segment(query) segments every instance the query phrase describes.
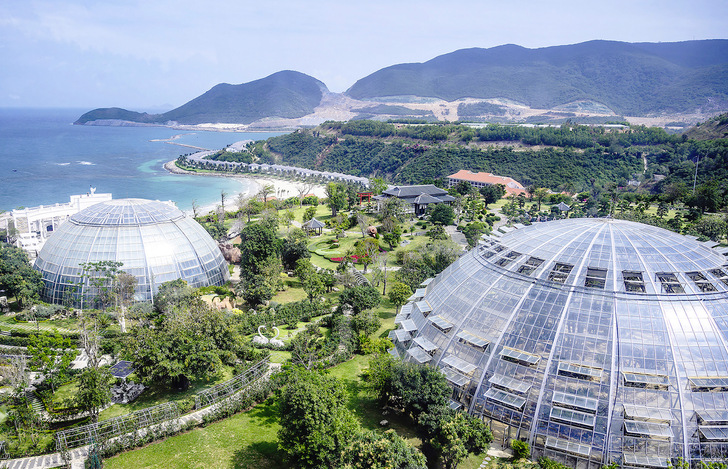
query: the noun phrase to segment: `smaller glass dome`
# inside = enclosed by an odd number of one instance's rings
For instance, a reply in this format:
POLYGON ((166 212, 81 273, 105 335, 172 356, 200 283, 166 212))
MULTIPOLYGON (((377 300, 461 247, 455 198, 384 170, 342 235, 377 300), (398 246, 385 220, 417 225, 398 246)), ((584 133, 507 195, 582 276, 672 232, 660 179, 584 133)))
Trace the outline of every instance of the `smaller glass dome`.
POLYGON ((41 250, 34 266, 43 276, 44 286, 41 296, 47 302, 76 304, 92 301, 97 295, 84 277, 83 264, 111 261, 121 263, 120 269, 136 277, 135 301, 151 300, 161 283, 183 278, 192 288, 224 284, 230 278, 227 265, 216 243, 200 225, 171 204, 143 199, 121 199, 99 203, 75 214, 52 235, 41 250))

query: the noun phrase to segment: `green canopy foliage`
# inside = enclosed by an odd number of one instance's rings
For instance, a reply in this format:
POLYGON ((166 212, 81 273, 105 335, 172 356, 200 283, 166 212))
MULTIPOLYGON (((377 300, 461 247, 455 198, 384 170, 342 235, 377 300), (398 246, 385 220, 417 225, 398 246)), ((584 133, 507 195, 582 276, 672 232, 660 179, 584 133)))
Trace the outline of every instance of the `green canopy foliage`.
POLYGON ((357 424, 352 414, 345 406, 347 396, 345 388, 341 382, 334 377, 300 368, 292 369, 279 400, 279 413, 281 428, 278 435, 280 446, 294 466, 304 468, 322 468, 341 467, 343 453, 357 432, 357 424))
POLYGON ((26 306, 33 302, 38 300, 40 292, 43 286, 41 274, 32 268, 29 262, 27 254, 21 249, 12 245, 0 241, 0 290, 5 290, 8 297, 16 297, 21 306, 26 306))

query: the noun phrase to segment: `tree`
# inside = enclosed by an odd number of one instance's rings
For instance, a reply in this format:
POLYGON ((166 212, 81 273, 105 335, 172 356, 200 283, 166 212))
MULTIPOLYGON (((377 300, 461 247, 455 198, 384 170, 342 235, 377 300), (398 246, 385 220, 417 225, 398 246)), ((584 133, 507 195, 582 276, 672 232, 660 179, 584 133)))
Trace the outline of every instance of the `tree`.
POLYGON ((369 387, 378 397, 382 405, 388 404, 401 409, 418 422, 420 415, 431 413, 441 407, 446 407, 452 390, 448 384, 445 377, 439 369, 426 365, 404 362, 387 354, 382 354, 372 359, 366 374, 369 387))
POLYGON ((382 178, 375 177, 370 179, 369 187, 374 195, 380 195, 383 191, 387 189, 388 185, 386 181, 382 178))
MULTIPOLYGON (((479 191, 483 199, 486 208, 490 203, 495 203, 506 194, 505 186, 501 184, 495 184, 493 185, 488 185, 481 187, 479 191)), ((521 202, 519 198, 519 205, 521 202)))
POLYGON ((537 202, 538 206, 538 211, 542 210, 541 209, 541 203, 543 200, 548 194, 548 189, 544 188, 538 188, 533 191, 533 198, 535 198, 537 202))
POLYGON ((93 295, 92 303, 95 307, 99 307, 104 311, 113 303, 116 301, 116 294, 118 290, 115 287, 117 277, 121 272, 122 262, 114 261, 99 261, 95 262, 80 263, 82 269, 81 286, 83 298, 93 295), (88 285, 88 290, 84 291, 86 285, 88 285))
POLYGON ((296 189, 298 194, 299 202, 299 208, 302 204, 304 199, 314 188, 315 184, 308 182, 303 182, 296 185, 296 189))
POLYGON ((296 237, 290 236, 283 240, 281 248, 281 261, 285 270, 294 270, 296 267, 296 263, 301 259, 310 259, 311 254, 304 239, 300 239, 296 237))
POLYGON ((274 291, 269 278, 261 274, 254 274, 252 275, 247 275, 242 277, 240 283, 238 284, 239 294, 249 306, 256 307, 263 304, 274 296, 274 291))
POLYGON ((353 416, 346 406, 347 394, 342 383, 334 377, 298 368, 293 370, 288 378, 288 382, 281 394, 279 402, 279 412, 281 427, 278 434, 279 444, 290 460, 296 467, 309 468, 341 467, 343 454, 356 433, 357 425, 353 416))
POLYGON ((302 286, 308 297, 309 302, 313 303, 314 299, 320 296, 324 291, 324 285, 318 273, 315 268, 308 259, 298 259, 296 267, 296 274, 300 279, 302 286))
POLYGON ((409 203, 402 199, 395 197, 390 197, 384 200, 380 213, 381 219, 392 219, 400 222, 404 222, 408 214, 408 210, 412 207, 409 203))
POLYGON ((175 306, 187 303, 198 295, 193 288, 188 286, 187 282, 182 279, 177 279, 163 283, 159 287, 157 292, 154 296, 154 306, 157 311, 161 313, 170 313, 175 306))
POLYGON ((366 285, 362 285, 347 289, 339 296, 339 302, 342 307, 346 306, 350 307, 355 315, 365 310, 378 306, 381 300, 381 295, 377 289, 371 286, 366 285))
POLYGON ((21 249, 11 245, 0 242, 0 290, 5 290, 9 296, 15 296, 21 307, 26 307, 38 299, 43 285, 41 273, 32 268, 29 262, 27 254, 21 249))
POLYGON ((77 353, 73 347, 70 339, 62 336, 57 331, 53 334, 45 333, 30 336, 27 350, 31 358, 30 362, 32 370, 42 372, 46 380, 50 383, 52 392, 55 393, 55 387, 65 381, 70 366, 77 353))
POLYGON ((176 307, 172 313, 164 317, 156 324, 154 329, 136 325, 125 335, 124 355, 134 363, 137 375, 145 384, 156 383, 168 384, 178 389, 187 389, 191 380, 208 379, 215 375, 222 369, 223 359, 238 349, 230 318, 221 312, 210 308, 201 301, 194 301, 189 304, 176 307))
POLYGON ((317 210, 317 206, 309 206, 304 212, 302 220, 304 223, 314 218, 317 210))
POLYGON ((275 232, 272 228, 262 223, 254 223, 246 226, 240 233, 241 242, 238 246, 241 251, 241 272, 244 277, 263 274, 265 264, 272 262, 278 262, 279 242, 275 232))
POLYGON ((451 241, 447 240, 445 241, 435 241, 416 251, 407 251, 402 263, 402 267, 397 271, 396 276, 399 281, 406 284, 413 290, 417 288, 425 279, 433 277, 438 274, 458 258, 461 251, 460 247, 451 241))
POLYGON ((346 188, 341 184, 332 182, 327 184, 326 189, 327 204, 331 211, 331 216, 334 217, 337 215, 338 211, 344 209, 347 205, 347 195, 346 188))
POLYGON ((358 259, 364 266, 363 272, 366 273, 368 265, 374 262, 374 258, 379 252, 379 244, 377 239, 373 238, 364 238, 356 242, 354 246, 354 254, 358 256, 358 259))
POLYGON ((426 458, 418 449, 411 446, 392 430, 380 435, 372 431, 365 431, 358 434, 346 449, 343 455, 344 469, 426 469, 426 458))
POLYGON ((363 311, 353 316, 351 320, 351 327, 357 335, 369 336, 378 330, 381 325, 381 320, 371 311, 363 311))
POLYGON ((409 286, 401 282, 395 282, 391 287, 388 296, 389 300, 396 306, 396 313, 399 313, 399 308, 407 302, 409 297, 412 295, 412 291, 409 286))
POLYGON ((111 384, 113 377, 107 368, 100 368, 88 367, 82 372, 78 379, 78 391, 75 397, 76 405, 83 410, 89 412, 93 423, 97 423, 100 410, 110 402, 111 398, 111 384))
POLYGON ((315 364, 324 357, 325 345, 325 339, 320 331, 318 324, 314 323, 306 326, 305 330, 296 334, 291 342, 291 363, 297 366, 301 366, 307 370, 313 369, 315 364))
POLYGON ((263 199, 263 205, 267 205, 268 198, 271 194, 275 193, 275 187, 271 184, 263 184, 260 188, 258 194, 259 197, 263 199))
POLYGON ((449 239, 449 236, 442 225, 437 224, 432 227, 427 233, 428 237, 432 240, 445 240, 449 239))
POLYGON ((285 223, 287 230, 288 231, 290 231, 290 226, 295 217, 294 213, 290 210, 286 210, 283 214, 282 218, 284 223, 285 223))
POLYGON ((402 232, 402 228, 399 224, 395 224, 390 231, 386 232, 382 236, 383 240, 389 245, 390 249, 394 249, 400 244, 402 232))
POLYGON ((225 202, 227 198, 228 194, 225 190, 221 190, 220 196, 221 198, 221 205, 222 221, 224 222, 226 214, 225 207, 225 202))
POLYGON ((440 204, 436 204, 432 211, 430 215, 430 221, 433 223, 438 223, 444 225, 448 225, 452 224, 455 217, 454 209, 449 205, 442 203, 440 204))
POLYGON ((444 468, 453 469, 466 458, 469 453, 481 453, 485 452, 493 438, 491 433, 480 418, 468 415, 459 411, 454 411, 444 406, 439 408, 443 412, 437 412, 438 420, 430 441, 431 445, 440 452, 444 468))
POLYGON ((466 181, 459 181, 454 188, 457 193, 463 195, 467 195, 471 193, 473 189, 472 185, 470 182, 466 181))

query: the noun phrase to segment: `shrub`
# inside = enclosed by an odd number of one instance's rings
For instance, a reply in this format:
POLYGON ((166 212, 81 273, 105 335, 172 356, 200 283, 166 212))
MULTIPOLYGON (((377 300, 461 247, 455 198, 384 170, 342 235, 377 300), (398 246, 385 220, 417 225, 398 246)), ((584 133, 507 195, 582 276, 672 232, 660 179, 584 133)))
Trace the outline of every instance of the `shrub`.
POLYGON ((530 457, 530 448, 527 442, 519 440, 511 440, 511 447, 513 451, 515 460, 522 459, 530 457))
POLYGON ((565 465, 546 457, 542 457, 538 459, 538 463, 541 469, 568 469, 568 466, 565 465))

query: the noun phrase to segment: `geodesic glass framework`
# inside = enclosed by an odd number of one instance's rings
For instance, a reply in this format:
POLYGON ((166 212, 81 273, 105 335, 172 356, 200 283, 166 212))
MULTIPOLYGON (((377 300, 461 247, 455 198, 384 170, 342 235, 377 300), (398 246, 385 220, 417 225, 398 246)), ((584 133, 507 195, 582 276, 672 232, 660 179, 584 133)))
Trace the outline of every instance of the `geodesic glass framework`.
POLYGON ((703 243, 659 228, 626 221, 599 219, 577 219, 542 223, 488 237, 416 293, 395 320, 399 327, 390 334, 402 359, 439 366, 454 389, 451 407, 465 409, 490 421, 497 442, 519 439, 530 442, 536 456, 546 455, 574 467, 598 467, 612 461, 627 467, 667 467, 681 457, 691 462, 728 458, 728 266, 726 257, 703 243))
POLYGON ((78 306, 82 295, 85 302, 93 301, 97 294, 87 280, 81 285, 83 270, 81 264, 108 261, 122 262, 120 269, 135 276, 138 282, 135 292, 135 300, 151 300, 159 285, 165 282, 182 278, 192 287, 223 285, 229 278, 227 265, 216 243, 200 225, 171 204, 143 199, 121 199, 99 203, 75 214, 50 237, 36 259, 35 268, 42 273, 44 285, 41 299, 54 303, 73 301, 78 306))

